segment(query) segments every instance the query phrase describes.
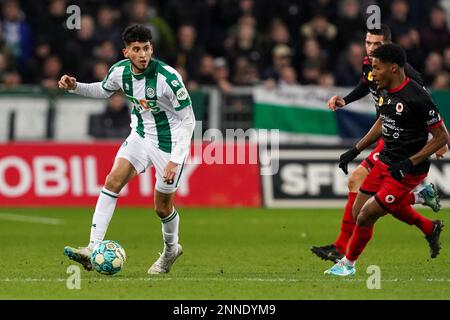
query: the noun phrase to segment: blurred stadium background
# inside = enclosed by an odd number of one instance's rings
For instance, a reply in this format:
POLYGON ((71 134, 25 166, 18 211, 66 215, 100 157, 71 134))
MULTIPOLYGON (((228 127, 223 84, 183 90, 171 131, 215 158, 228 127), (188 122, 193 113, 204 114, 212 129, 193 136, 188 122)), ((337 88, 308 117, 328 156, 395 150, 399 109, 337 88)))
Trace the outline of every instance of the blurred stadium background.
MULTIPOLYGON (((280 129, 281 149, 279 174, 260 179, 257 165, 192 166, 179 193, 180 205, 213 206, 294 206, 324 204, 335 205, 346 196, 346 180, 335 164, 341 149, 346 147, 366 132, 373 122, 374 110, 369 96, 336 113, 328 112, 326 100, 334 94, 346 95, 360 80, 364 48, 366 9, 369 4, 380 5, 382 21, 391 27, 394 41, 405 47, 410 63, 423 74, 427 86, 431 89, 445 119, 450 123, 449 95, 450 67, 450 33, 448 29, 450 1, 429 0, 359 1, 354 0, 278 1, 228 0, 156 1, 136 0, 130 1, 2 0, 1 4, 0 43, 0 205, 92 205, 119 144, 130 133, 127 103, 119 93, 108 101, 84 99, 57 90, 57 80, 65 73, 75 76, 82 82, 102 81, 112 64, 122 58, 121 30, 131 23, 143 23, 150 27, 154 35, 155 56, 173 66, 181 73, 192 97, 198 125, 197 133, 216 128, 225 135, 226 129, 280 129), (69 16, 66 10, 71 3, 81 7, 81 29, 69 30, 66 23, 69 16), (222 181, 200 196, 199 192, 209 181, 222 181)), ((121 204, 146 205, 153 191, 149 173, 124 198, 121 204)), ((434 164, 430 176, 442 191, 444 198, 450 196, 450 166, 445 160, 434 164)), ((202 135, 196 135, 196 143, 201 143, 202 135)))

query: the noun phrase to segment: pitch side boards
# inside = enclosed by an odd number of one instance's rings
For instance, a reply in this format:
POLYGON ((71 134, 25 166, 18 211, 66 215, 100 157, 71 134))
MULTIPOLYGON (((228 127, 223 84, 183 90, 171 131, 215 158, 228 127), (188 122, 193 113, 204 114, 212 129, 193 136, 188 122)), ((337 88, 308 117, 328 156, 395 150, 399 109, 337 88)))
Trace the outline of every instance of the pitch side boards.
MULTIPOLYGON (((0 144, 0 207, 17 206, 94 206, 105 179, 112 165, 121 141, 107 141, 87 143, 55 143, 51 142, 35 143, 14 143, 0 144)), ((191 152, 183 167, 183 172, 177 193, 177 203, 181 206, 204 207, 261 207, 259 168, 257 161, 253 164, 246 162, 240 164, 237 160, 226 164, 221 157, 211 157, 211 148, 200 142, 193 142, 191 146, 191 152)), ((128 186, 122 190, 119 205, 130 206, 152 206, 155 180, 154 168, 151 168, 132 180, 128 186)), ((228 144, 218 144, 214 152, 224 156, 228 144)), ((256 145, 246 144, 242 146, 247 156, 253 148, 257 160, 256 145)), ((231 144, 230 148, 237 159, 238 146, 231 144)))
MULTIPOLYGON (((308 147, 310 148, 299 148, 279 149, 278 162, 279 169, 274 175, 262 176, 263 196, 265 207, 336 207, 344 205, 348 195, 347 182, 348 178, 338 166, 339 156, 348 149, 320 148, 308 147)), ((439 188, 443 205, 450 205, 450 159, 445 158, 439 161, 432 160, 430 171, 425 183, 432 182, 439 188)), ((360 154, 358 158, 349 165, 349 172, 359 164, 370 152, 370 149, 360 154)))

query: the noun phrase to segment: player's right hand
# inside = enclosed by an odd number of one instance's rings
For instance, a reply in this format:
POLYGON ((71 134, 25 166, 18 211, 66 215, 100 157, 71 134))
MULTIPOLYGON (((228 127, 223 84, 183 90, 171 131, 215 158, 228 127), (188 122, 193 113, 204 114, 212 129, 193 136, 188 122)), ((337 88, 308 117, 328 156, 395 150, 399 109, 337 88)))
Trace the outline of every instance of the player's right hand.
POLYGON ((445 153, 446 154, 448 150, 448 146, 447 144, 445 145, 437 151, 435 153, 436 159, 439 160, 445 157, 445 153))
POLYGON ((328 108, 333 111, 336 111, 337 108, 340 108, 345 106, 346 104, 343 98, 339 96, 334 96, 330 98, 327 104, 328 108))
POLYGON ((58 87, 61 89, 70 90, 74 90, 76 87, 76 78, 68 76, 69 75, 63 75, 58 83, 58 87))
POLYGON ((348 173, 348 163, 349 163, 357 157, 360 153, 356 147, 353 147, 353 148, 347 151, 340 156, 339 167, 339 169, 340 167, 347 176, 348 173))

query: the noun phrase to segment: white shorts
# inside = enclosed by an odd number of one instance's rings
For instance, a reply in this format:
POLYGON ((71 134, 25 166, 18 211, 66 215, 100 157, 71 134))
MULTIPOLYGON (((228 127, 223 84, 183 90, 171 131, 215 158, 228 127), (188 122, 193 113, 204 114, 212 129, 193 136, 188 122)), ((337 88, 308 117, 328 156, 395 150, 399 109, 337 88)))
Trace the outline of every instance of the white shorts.
POLYGON ((156 173, 156 180, 155 189, 160 192, 168 194, 176 191, 179 184, 179 180, 183 170, 184 163, 178 166, 177 173, 172 184, 169 184, 165 182, 163 177, 164 169, 170 160, 171 154, 163 151, 159 149, 156 143, 147 138, 143 138, 133 131, 132 131, 120 148, 116 155, 116 158, 123 158, 129 161, 134 167, 138 174, 145 172, 148 167, 154 166, 156 173))

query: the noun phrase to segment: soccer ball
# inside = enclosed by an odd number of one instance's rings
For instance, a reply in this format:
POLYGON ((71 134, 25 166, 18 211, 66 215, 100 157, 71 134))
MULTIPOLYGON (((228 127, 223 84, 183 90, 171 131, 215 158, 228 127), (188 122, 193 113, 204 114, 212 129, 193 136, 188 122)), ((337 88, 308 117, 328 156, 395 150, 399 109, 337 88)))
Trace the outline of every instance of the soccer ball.
POLYGON ((123 267, 126 257, 125 251, 121 245, 118 242, 110 240, 105 240, 96 247, 92 253, 91 258, 91 262, 95 270, 100 273, 106 275, 112 275, 118 273, 123 267))

